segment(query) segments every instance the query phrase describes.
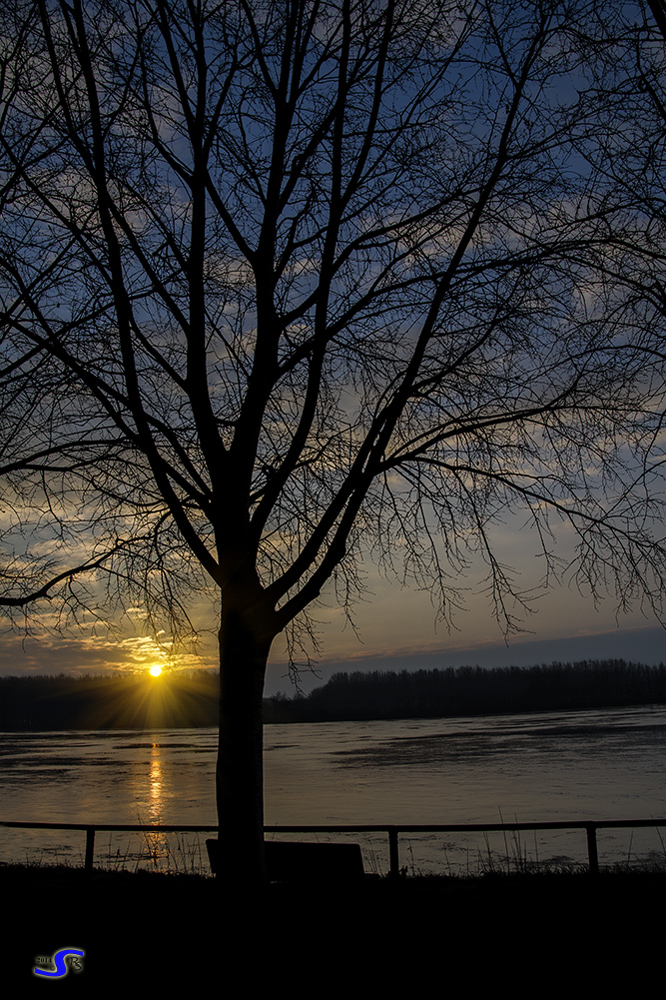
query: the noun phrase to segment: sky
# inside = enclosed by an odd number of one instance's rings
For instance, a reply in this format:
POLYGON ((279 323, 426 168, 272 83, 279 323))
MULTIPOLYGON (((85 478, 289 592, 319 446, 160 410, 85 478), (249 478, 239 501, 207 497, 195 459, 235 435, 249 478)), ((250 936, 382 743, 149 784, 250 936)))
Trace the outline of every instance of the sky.
MULTIPOLYGON (((373 592, 355 615, 356 633, 344 620, 344 612, 332 606, 319 610, 321 650, 316 673, 302 672, 300 682, 306 693, 337 671, 427 669, 469 665, 489 668, 512 665, 527 666, 556 661, 615 658, 650 664, 666 663, 666 632, 652 613, 635 607, 631 613, 616 615, 616 602, 610 595, 597 603, 566 580, 542 594, 534 603, 531 614, 521 622, 524 630, 505 639, 484 593, 482 571, 478 567, 461 582, 468 584, 464 609, 455 613, 451 631, 438 622, 429 594, 410 589, 370 573, 373 592)), ((285 673, 285 662, 276 639, 267 682, 267 692, 291 694, 294 689, 285 673)), ((523 547, 520 531, 511 540, 514 544, 516 576, 525 584, 538 577, 529 562, 535 560, 527 547, 523 547)))
MULTIPOLYGON (((525 666, 556 661, 615 658, 652 664, 666 661, 666 633, 653 614, 635 607, 631 613, 616 616, 616 601, 610 595, 595 605, 591 595, 579 592, 569 578, 541 593, 523 624, 524 631, 510 637, 507 644, 483 590, 483 567, 475 565, 461 582, 465 607, 454 614, 452 631, 437 621, 430 594, 382 577, 369 561, 364 566, 367 588, 365 600, 356 608, 354 631, 330 592, 314 611, 320 648, 315 654, 316 668, 300 672, 299 683, 305 694, 339 671, 425 669, 474 665, 488 668, 511 665, 525 666)), ((215 620, 209 607, 192 605, 193 617, 201 629, 196 652, 189 644, 171 651, 167 633, 155 637, 144 628, 139 611, 129 617, 119 635, 104 629, 56 634, 38 630, 26 638, 17 633, 0 635, 0 675, 72 673, 76 675, 148 670, 156 663, 169 670, 198 668, 216 669, 215 620)), ((541 565, 535 556, 533 540, 517 523, 499 528, 496 540, 499 554, 510 562, 523 589, 538 588, 541 565)), ((293 695, 296 689, 289 677, 284 640, 278 636, 271 651, 265 693, 293 695)), ((567 555, 566 540, 559 551, 567 555)))
MULTIPOLYGON (((666 634, 650 611, 637 608, 616 617, 617 600, 610 595, 597 605, 589 593, 577 591, 569 575, 540 597, 532 613, 523 620, 524 631, 505 641, 484 592, 483 568, 475 563, 460 584, 464 589, 464 609, 456 612, 451 633, 441 624, 435 628, 436 611, 429 594, 381 577, 369 562, 365 566, 368 592, 355 613, 356 631, 348 623, 328 590, 322 607, 312 610, 317 621, 321 648, 313 654, 318 671, 301 673, 301 685, 307 691, 339 669, 410 669, 477 664, 487 667, 594 658, 619 657, 653 664, 666 660, 666 634)), ((198 648, 171 649, 169 634, 155 635, 145 629, 141 608, 129 613, 114 634, 102 626, 65 633, 48 633, 37 628, 26 638, 18 632, 0 634, 0 675, 72 672, 76 674, 145 670, 156 664, 176 670, 197 667, 216 669, 215 622, 209 608, 192 595, 192 618, 200 629, 198 648)), ((493 547, 501 561, 512 565, 520 589, 539 593, 543 568, 535 550, 535 540, 515 517, 496 528, 493 547)), ((278 636, 271 653, 266 692, 292 694, 294 689, 288 677, 285 645, 278 636)), ((572 555, 571 540, 564 536, 557 547, 566 563, 572 555)))

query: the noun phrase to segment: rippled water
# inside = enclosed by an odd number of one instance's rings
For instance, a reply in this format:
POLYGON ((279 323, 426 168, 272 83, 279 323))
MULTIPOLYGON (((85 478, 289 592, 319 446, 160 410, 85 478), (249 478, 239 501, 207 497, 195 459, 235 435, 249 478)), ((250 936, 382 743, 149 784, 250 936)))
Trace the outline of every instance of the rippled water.
MULTIPOLYGON (((653 818, 666 816, 664 774, 666 759, 666 710, 662 708, 630 708, 604 711, 444 719, 277 725, 265 727, 266 825, 311 824, 444 824, 653 818)), ((102 823, 160 823, 214 824, 215 729, 22 733, 0 733, 0 817, 5 820, 102 823)), ((413 870, 465 871, 490 864, 505 868, 528 862, 578 863, 585 860, 585 835, 581 830, 552 833, 478 836, 443 833, 401 837, 401 864, 413 870)), ((206 868, 203 835, 97 834, 96 864, 188 869, 206 868)), ((84 849, 83 833, 0 830, 0 860, 62 860, 80 864, 84 849)), ((641 859, 665 860, 664 830, 599 831, 601 863, 641 859)), ((386 835, 349 835, 362 843, 367 870, 387 870, 386 835)))

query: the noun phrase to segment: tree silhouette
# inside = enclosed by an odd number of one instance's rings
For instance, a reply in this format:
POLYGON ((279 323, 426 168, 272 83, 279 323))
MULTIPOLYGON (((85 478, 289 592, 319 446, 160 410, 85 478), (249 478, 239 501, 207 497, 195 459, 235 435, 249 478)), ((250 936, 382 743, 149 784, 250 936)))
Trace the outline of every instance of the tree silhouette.
POLYGON ((540 540, 547 582, 558 567, 550 530, 559 519, 577 539, 578 581, 616 591, 621 606, 640 598, 659 611, 666 551, 658 533, 662 488, 664 372, 663 42, 647 8, 586 3, 305 2, 301 0, 24 2, 3 8, 0 68, 0 274, 2 337, 3 608, 20 617, 47 604, 57 618, 96 608, 105 580, 107 596, 184 618, 193 588, 218 594, 221 683, 217 796, 222 846, 244 879, 263 871, 261 689, 274 636, 287 631, 295 657, 311 626, 307 611, 330 579, 346 608, 360 593, 359 556, 366 552, 437 594, 444 617, 457 602, 455 584, 473 552, 484 556, 496 616, 510 631, 517 590, 493 551, 489 527, 504 512, 521 510, 540 540))

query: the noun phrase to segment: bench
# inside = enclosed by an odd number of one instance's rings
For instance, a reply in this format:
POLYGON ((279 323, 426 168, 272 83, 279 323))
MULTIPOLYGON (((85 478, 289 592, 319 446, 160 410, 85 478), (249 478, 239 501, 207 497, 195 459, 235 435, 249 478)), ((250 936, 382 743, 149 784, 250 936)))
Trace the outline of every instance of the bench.
MULTIPOLYGON (((265 851, 268 880, 274 882, 291 882, 328 881, 354 883, 363 881, 365 876, 360 844, 350 844, 305 842, 265 841, 265 851)), ((212 872, 216 875, 220 867, 219 847, 217 839, 206 839, 206 845, 212 872)))

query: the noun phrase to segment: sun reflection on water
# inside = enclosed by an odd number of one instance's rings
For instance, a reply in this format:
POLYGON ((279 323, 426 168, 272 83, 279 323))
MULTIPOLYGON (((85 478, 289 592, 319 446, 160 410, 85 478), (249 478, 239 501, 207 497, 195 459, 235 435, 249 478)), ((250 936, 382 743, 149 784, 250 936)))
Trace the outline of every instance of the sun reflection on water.
POLYGON ((154 742, 151 747, 151 755, 149 765, 149 822, 160 822, 161 820, 163 805, 163 784, 162 761, 160 745, 154 742))

